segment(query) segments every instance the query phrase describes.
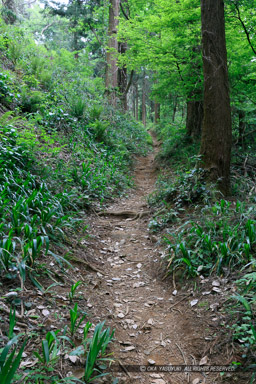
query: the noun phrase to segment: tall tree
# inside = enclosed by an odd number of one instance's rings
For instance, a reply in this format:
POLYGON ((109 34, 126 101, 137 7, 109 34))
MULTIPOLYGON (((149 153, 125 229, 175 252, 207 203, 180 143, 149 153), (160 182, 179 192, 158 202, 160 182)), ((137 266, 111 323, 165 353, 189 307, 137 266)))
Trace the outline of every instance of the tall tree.
POLYGON ((108 94, 113 105, 116 105, 116 92, 118 85, 118 72, 117 59, 118 45, 117 36, 118 20, 120 9, 120 0, 110 0, 109 11, 108 39, 108 47, 106 57, 107 66, 106 73, 106 90, 108 94))
POLYGON ((224 6, 223 0, 201 0, 202 43, 203 53, 204 93, 204 114, 200 152, 203 166, 207 170, 209 180, 218 183, 219 188, 222 193, 228 194, 230 189, 230 165, 232 136, 231 121, 231 113, 229 93, 225 31, 224 6))

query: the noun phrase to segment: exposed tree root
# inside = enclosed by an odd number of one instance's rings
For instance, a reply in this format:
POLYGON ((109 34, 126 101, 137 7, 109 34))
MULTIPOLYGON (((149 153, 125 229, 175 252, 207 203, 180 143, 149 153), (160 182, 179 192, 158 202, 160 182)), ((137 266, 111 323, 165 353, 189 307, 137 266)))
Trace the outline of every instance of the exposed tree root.
POLYGON ((103 211, 98 213, 99 216, 114 216, 119 217, 130 218, 133 220, 147 216, 152 212, 148 211, 140 211, 142 212, 135 211, 126 210, 122 211, 103 211))

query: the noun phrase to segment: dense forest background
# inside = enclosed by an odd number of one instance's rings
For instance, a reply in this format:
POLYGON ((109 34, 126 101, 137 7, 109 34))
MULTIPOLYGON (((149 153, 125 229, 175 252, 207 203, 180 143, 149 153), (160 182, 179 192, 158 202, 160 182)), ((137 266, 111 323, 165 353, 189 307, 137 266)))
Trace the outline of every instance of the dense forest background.
POLYGON ((133 187, 132 169, 136 156, 145 155, 152 150, 153 142, 148 130, 162 143, 157 158, 159 175, 155 190, 147 199, 153 213, 149 225, 150 232, 159 236, 166 249, 165 274, 182 281, 188 279, 193 283, 200 275, 230 277, 235 287, 227 309, 228 319, 225 325, 229 343, 236 343, 237 364, 255 364, 256 342, 255 304, 256 190, 255 181, 256 159, 256 66, 256 5, 254 0, 186 0, 175 1, 147 0, 71 0, 67 2, 2 0, 0 26, 0 286, 2 290, 0 320, 3 326, 0 354, 0 381, 5 384, 13 382, 40 383, 77 382, 74 377, 62 378, 55 367, 62 349, 71 356, 83 356, 86 362, 81 382, 88 382, 96 375, 100 358, 107 356, 106 349, 114 335, 103 321, 96 326, 92 338, 87 337, 92 323, 87 322, 80 347, 76 345, 74 335, 86 316, 74 301, 79 282, 70 285, 69 304, 70 323, 58 337, 60 330, 40 335, 34 350, 37 360, 37 366, 22 365, 22 355, 37 332, 15 332, 15 326, 29 316, 31 300, 26 298, 26 291, 36 289, 43 295, 59 283, 58 276, 71 269, 76 256, 72 249, 72 238, 77 231, 83 242, 91 234, 85 218, 133 187), (46 375, 54 371, 52 380, 46 375))

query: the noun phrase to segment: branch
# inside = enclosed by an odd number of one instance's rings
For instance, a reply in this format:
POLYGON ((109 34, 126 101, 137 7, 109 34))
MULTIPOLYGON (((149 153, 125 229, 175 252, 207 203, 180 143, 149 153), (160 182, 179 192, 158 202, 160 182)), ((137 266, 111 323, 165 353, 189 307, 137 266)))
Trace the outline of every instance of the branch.
POLYGON ((102 46, 103 44, 100 40, 94 29, 88 20, 88 25, 91 31, 94 35, 100 45, 102 46))
POLYGON ((126 13, 121 2, 120 3, 120 7, 124 16, 128 21, 129 19, 129 17, 126 13))
POLYGON ((248 32, 246 27, 242 19, 241 18, 240 11, 238 6, 236 2, 235 4, 235 7, 237 11, 237 17, 238 19, 241 23, 247 38, 249 44, 251 48, 255 55, 256 55, 256 51, 253 46, 250 38, 249 32, 248 32))
POLYGON ((132 70, 130 76, 130 78, 125 90, 125 94, 127 94, 129 90, 132 83, 134 72, 134 70, 132 70))
POLYGON ((176 67, 177 67, 180 78, 184 84, 184 80, 181 73, 180 67, 178 61, 175 61, 176 67))
POLYGON ((43 28, 41 32, 41 36, 43 36, 44 32, 49 28, 56 22, 54 21, 52 21, 52 22, 43 28))

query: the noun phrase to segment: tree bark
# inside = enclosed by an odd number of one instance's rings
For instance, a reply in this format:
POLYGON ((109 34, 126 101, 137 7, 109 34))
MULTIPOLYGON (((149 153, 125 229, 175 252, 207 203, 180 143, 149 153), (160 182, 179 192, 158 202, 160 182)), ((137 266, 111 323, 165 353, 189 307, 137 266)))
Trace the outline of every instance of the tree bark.
POLYGON ((203 117, 203 102, 201 101, 194 100, 191 100, 187 101, 187 106, 186 127, 186 131, 187 135, 191 138, 195 138, 200 137, 202 127, 203 117))
POLYGON ((159 122, 160 118, 160 104, 156 102, 154 104, 154 122, 157 124, 159 122))
POLYGON ((145 70, 143 74, 142 89, 142 122, 145 127, 146 127, 146 85, 145 70))
POLYGON ((173 124, 175 121, 175 117, 177 109, 177 103, 178 99, 177 96, 174 96, 173 101, 173 109, 172 120, 173 124))
POLYGON ((238 142, 243 148, 244 146, 244 134, 246 126, 245 123, 245 112, 241 110, 239 110, 238 113, 239 121, 239 125, 238 130, 239 128, 239 135, 238 142))
POLYGON ((106 91, 109 97, 111 104, 115 106, 117 97, 116 93, 118 85, 118 75, 117 56, 118 48, 117 35, 118 21, 120 5, 120 0, 110 0, 109 11, 109 15, 108 38, 108 47, 106 55, 106 61, 107 65, 106 74, 106 82, 105 80, 106 91))
MULTIPOLYGON (((127 111, 127 94, 126 90, 127 86, 127 68, 124 66, 120 68, 118 68, 118 88, 120 93, 120 97, 122 106, 123 111, 127 111)), ((127 49, 127 44, 125 43, 119 43, 119 50, 118 48, 119 53, 124 55, 127 49)))
POLYGON ((201 0, 202 41, 203 51, 204 91, 204 116, 202 130, 202 135, 200 153, 202 157, 202 167, 207 170, 208 180, 212 182, 216 182, 220 191, 225 195, 229 194, 230 190, 230 165, 232 136, 231 125, 231 113, 229 93, 226 46, 225 35, 224 4, 223 0, 201 0))
POLYGON ((138 89, 138 85, 136 82, 135 87, 135 118, 137 122, 139 119, 139 98, 138 89))

